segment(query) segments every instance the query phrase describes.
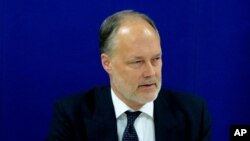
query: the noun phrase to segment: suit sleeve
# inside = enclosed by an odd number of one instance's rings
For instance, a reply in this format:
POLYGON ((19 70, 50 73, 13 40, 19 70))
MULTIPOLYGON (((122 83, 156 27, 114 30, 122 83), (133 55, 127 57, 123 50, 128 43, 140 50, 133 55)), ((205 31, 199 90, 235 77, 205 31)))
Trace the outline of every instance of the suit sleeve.
POLYGON ((72 141, 74 140, 73 136, 74 132, 73 133, 74 128, 72 127, 72 123, 69 116, 68 115, 66 111, 66 106, 62 104, 64 103, 57 101, 54 105, 53 114, 51 130, 50 130, 47 141, 72 141))
POLYGON ((201 133, 201 141, 211 141, 211 119, 205 102, 203 102, 202 107, 202 114, 201 118, 202 116, 201 131, 200 129, 201 133))

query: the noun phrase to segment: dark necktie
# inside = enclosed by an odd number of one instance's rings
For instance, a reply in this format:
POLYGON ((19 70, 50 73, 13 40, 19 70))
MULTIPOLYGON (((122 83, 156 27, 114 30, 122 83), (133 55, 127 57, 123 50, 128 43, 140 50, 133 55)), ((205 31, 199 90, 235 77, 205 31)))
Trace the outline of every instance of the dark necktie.
POLYGON ((137 141, 139 140, 135 129, 134 126, 134 122, 138 116, 139 116, 141 112, 139 111, 135 112, 131 112, 127 111, 125 112, 127 116, 127 125, 123 134, 122 141, 137 141))

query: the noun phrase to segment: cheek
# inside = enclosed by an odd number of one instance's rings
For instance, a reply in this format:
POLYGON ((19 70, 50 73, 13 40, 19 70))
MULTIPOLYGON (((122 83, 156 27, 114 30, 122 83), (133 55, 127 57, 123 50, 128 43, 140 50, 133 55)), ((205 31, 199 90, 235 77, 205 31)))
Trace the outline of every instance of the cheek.
POLYGON ((122 72, 122 74, 126 80, 132 83, 134 83, 138 82, 138 81, 140 77, 140 73, 138 71, 132 70, 125 70, 125 68, 122 72))
POLYGON ((161 77, 162 73, 161 69, 160 68, 157 72, 157 76, 160 77, 161 77))
POLYGON ((114 75, 119 78, 123 80, 123 81, 129 85, 137 86, 137 82, 138 84, 142 73, 141 72, 140 70, 131 69, 131 67, 124 65, 126 64, 119 63, 115 63, 113 66, 113 75, 114 75))
POLYGON ((157 76, 161 77, 162 71, 162 65, 160 65, 156 70, 157 76))
POLYGON ((140 81, 141 76, 139 71, 135 70, 127 69, 123 69, 121 72, 121 74, 123 78, 123 80, 125 80, 127 84, 131 87, 137 87, 140 81))

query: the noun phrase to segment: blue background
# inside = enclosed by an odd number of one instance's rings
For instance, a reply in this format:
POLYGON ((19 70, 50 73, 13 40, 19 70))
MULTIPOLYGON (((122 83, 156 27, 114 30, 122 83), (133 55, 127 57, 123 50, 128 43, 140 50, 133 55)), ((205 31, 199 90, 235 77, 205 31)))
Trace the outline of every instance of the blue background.
POLYGON ((229 141, 229 124, 250 124, 250 51, 250 3, 246 0, 160 0, 156 1, 150 0, 72 0, 1 0, 0 7, 0 81, 0 111, 0 141, 37 141, 44 140, 48 132, 51 121, 53 101, 61 96, 70 95, 76 92, 84 91, 92 87, 108 83, 108 77, 101 66, 98 45, 98 33, 99 27, 104 18, 117 11, 124 9, 133 9, 148 14, 155 22, 159 29, 161 35, 163 52, 163 86, 175 90, 188 92, 205 98, 213 120, 213 141, 229 141))

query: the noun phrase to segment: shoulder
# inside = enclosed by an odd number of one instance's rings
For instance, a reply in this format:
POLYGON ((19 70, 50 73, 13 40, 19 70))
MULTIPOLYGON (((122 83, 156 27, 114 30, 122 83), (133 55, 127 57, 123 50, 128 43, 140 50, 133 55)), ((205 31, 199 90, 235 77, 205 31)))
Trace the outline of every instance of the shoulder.
POLYGON ((87 91, 70 95, 66 96, 64 96, 60 98, 55 101, 54 106, 58 108, 56 109, 62 109, 66 112, 71 112, 69 114, 72 112, 74 112, 74 113, 81 109, 82 111, 83 109, 81 108, 88 107, 87 109, 90 110, 94 108, 96 104, 96 101, 103 95, 99 93, 107 93, 109 89, 109 87, 103 86, 102 87, 98 87, 92 88, 87 91))
POLYGON ((177 128, 184 129, 188 129, 187 133, 188 132, 190 136, 197 137, 197 140, 208 140, 210 136, 211 130, 211 122, 210 115, 206 107, 205 101, 200 97, 194 95, 183 93, 178 92, 170 90, 166 90, 162 89, 159 94, 159 95, 157 99, 157 105, 158 113, 162 116, 168 118, 170 122, 175 123, 177 128), (159 108, 162 107, 164 108, 159 108))
POLYGON ((64 96, 56 100, 56 102, 68 104, 71 104, 81 102, 82 100, 86 101, 87 99, 87 101, 91 100, 90 101, 96 98, 96 95, 97 97, 99 93, 101 93, 105 92, 109 90, 109 87, 105 86, 100 86, 102 87, 95 87, 88 90, 87 91, 73 94, 72 95, 64 96))
POLYGON ((193 95, 187 93, 179 92, 167 89, 162 89, 159 94, 159 99, 162 99, 159 101, 161 101, 165 103, 171 108, 178 109, 182 111, 191 112, 189 113, 197 112, 201 112, 205 105, 205 101, 203 98, 193 95))
POLYGON ((161 97, 167 99, 176 100, 180 102, 186 103, 193 102, 198 102, 203 100, 202 98, 189 93, 177 91, 172 90, 168 89, 161 89, 160 94, 161 97))

